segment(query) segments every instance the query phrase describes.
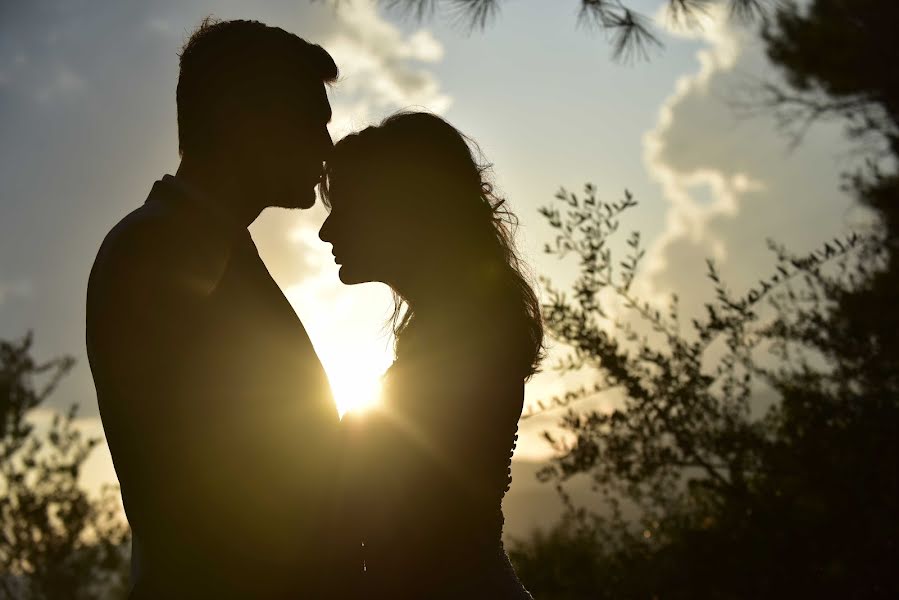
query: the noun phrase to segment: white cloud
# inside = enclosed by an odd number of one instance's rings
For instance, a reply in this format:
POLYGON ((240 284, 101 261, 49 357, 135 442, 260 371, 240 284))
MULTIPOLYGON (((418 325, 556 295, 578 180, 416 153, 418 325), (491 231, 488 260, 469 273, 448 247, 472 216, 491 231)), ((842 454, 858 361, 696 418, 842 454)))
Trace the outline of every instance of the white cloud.
POLYGON ((646 293, 678 293, 686 310, 692 313, 713 297, 704 276, 706 257, 720 262, 724 274, 739 290, 769 273, 773 258, 766 248, 765 239, 772 236, 800 253, 842 232, 849 223, 853 202, 839 190, 839 149, 843 146, 838 126, 818 127, 796 151, 790 153, 788 141, 776 130, 772 120, 761 118, 747 120, 738 118, 731 102, 752 76, 771 79, 778 75, 765 58, 763 48, 751 31, 733 28, 725 11, 711 11, 700 30, 672 32, 676 36, 698 40, 704 45, 696 54, 698 70, 679 78, 672 93, 660 108, 656 125, 644 135, 644 161, 650 176, 658 182, 667 205, 664 231, 649 248, 646 272, 641 282, 646 293))
POLYGON ((338 23, 333 34, 323 42, 323 46, 331 53, 341 70, 340 80, 334 91, 335 102, 335 117, 332 131, 338 137, 394 110, 414 106, 441 113, 451 105, 451 97, 441 90, 438 79, 424 65, 442 60, 443 46, 428 29, 421 29, 407 36, 380 15, 376 3, 371 0, 357 0, 339 5, 336 14, 338 23))
POLYGON ((5 86, 11 84, 20 73, 27 61, 26 55, 22 51, 17 51, 14 55, 8 58, 4 57, 0 57, 0 86, 5 86))
POLYGON ((32 286, 29 281, 19 280, 18 281, 0 282, 0 306, 6 301, 15 298, 26 298, 32 295, 32 286))
POLYGON ((60 99, 73 96, 80 93, 86 89, 86 83, 83 77, 66 65, 60 64, 55 67, 49 77, 40 82, 34 96, 40 103, 50 103, 60 99))
POLYGON ((423 29, 413 34, 409 39, 405 47, 407 49, 409 57, 425 62, 436 62, 440 60, 444 57, 444 50, 442 45, 433 35, 429 30, 423 29))
POLYGON ((170 36, 178 32, 178 31, 174 24, 168 19, 157 16, 154 16, 147 19, 145 23, 145 29, 149 32, 163 36, 170 36))
POLYGON ((62 61, 62 57, 56 59, 50 64, 30 65, 25 53, 17 53, 12 58, 0 59, 0 86, 12 91, 13 87, 24 95, 44 106, 78 96, 85 92, 88 86, 84 75, 71 66, 62 61))

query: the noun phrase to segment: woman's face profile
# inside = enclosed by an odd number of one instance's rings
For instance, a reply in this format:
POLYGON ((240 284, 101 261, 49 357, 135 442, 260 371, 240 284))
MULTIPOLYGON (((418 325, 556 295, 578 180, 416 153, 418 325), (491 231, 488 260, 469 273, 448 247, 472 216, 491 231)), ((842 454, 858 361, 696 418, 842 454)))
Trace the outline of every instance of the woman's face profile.
POLYGON ((410 222, 408 213, 400 205, 383 181, 379 183, 373 178, 356 179, 351 171, 329 180, 329 195, 331 210, 319 232, 320 239, 331 244, 335 262, 340 265, 339 276, 342 282, 349 285, 373 281, 378 281, 392 285, 398 272, 406 266, 417 251, 415 224, 410 222))

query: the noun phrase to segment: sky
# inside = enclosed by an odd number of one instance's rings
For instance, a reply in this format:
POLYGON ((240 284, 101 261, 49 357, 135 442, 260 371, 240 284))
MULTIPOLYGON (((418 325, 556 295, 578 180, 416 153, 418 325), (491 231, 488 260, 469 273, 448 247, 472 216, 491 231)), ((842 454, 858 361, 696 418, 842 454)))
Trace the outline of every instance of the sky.
MULTIPOLYGON (((0 337, 10 340, 34 329, 38 358, 70 354, 79 362, 38 419, 77 401, 82 425, 91 432, 101 432, 83 340, 86 280, 99 244, 114 223, 143 202, 154 180, 178 168, 175 98, 178 49, 203 16, 255 19, 284 28, 325 47, 337 61, 342 77, 329 93, 334 112, 331 133, 335 139, 406 107, 436 111, 475 140, 494 168, 496 185, 520 218, 519 246, 532 271, 564 284, 575 268, 541 253, 552 232, 537 212, 561 186, 575 190, 592 181, 604 200, 618 199, 628 188, 640 204, 625 217, 624 230, 640 230, 648 246, 647 262, 636 285, 643 295, 661 300, 676 292, 686 313, 698 311, 712 290, 704 277, 706 257, 714 257, 734 290, 743 289, 770 272, 773 261, 764 241, 771 237, 802 253, 839 234, 866 216, 839 190, 840 174, 853 160, 838 125, 816 127, 796 149, 768 117, 748 118, 735 109, 753 82, 777 77, 752 31, 713 12, 701 30, 679 31, 659 15, 660 0, 634 0, 631 5, 656 19, 664 48, 652 51, 648 62, 615 63, 603 34, 577 25, 577 1, 520 0, 505 3, 497 19, 483 31, 470 32, 440 14, 421 23, 381 9, 368 0, 344 0, 337 6, 305 0, 35 0, 0 4, 0 337)), ((302 319, 328 373, 339 405, 375 392, 379 375, 391 364, 391 342, 384 326, 390 307, 390 292, 380 284, 341 286, 328 246, 316 237, 326 213, 320 204, 308 211, 267 210, 250 229, 263 259, 302 319)), ((522 421, 506 525, 521 533, 552 513, 553 493, 533 481, 534 464, 551 454, 541 435, 560 415, 554 411, 522 421)), ((527 403, 563 392, 590 374, 561 375, 547 368, 527 385, 527 403)), ((94 482, 115 480, 105 447, 96 453, 85 476, 94 482)))

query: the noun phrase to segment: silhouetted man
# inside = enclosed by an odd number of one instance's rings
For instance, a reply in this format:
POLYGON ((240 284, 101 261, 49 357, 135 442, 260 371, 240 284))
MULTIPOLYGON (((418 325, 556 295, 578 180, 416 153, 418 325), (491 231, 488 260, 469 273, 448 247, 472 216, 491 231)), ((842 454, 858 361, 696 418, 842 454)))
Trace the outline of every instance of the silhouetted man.
POLYGON ((191 37, 181 55, 177 97, 179 141, 182 160, 175 176, 167 175, 155 183, 146 202, 119 222, 106 237, 92 269, 87 298, 87 347, 105 431, 121 486, 125 509, 133 531, 132 589, 133 598, 331 598, 327 554, 329 491, 338 419, 324 372, 301 322, 260 259, 246 227, 268 206, 307 208, 313 205, 324 159, 333 144, 326 128, 331 112, 324 85, 337 79, 337 67, 326 51, 283 30, 248 21, 206 22, 191 37))

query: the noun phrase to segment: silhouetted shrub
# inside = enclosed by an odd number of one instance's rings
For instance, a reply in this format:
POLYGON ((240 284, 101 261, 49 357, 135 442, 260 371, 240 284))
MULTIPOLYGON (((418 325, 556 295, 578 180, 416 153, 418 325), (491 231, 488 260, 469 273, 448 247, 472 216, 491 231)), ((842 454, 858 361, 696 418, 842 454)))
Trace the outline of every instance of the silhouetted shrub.
MULTIPOLYGON (((622 261, 613 260, 610 239, 618 229, 620 215, 635 204, 629 194, 620 202, 602 203, 589 184, 582 196, 562 190, 556 197, 565 207, 540 209, 557 234, 547 253, 577 258, 580 272, 567 295, 545 281, 549 298, 544 313, 548 332, 573 350, 558 367, 563 370, 594 369, 597 383, 554 400, 557 405, 571 405, 561 421, 566 436, 547 436, 559 455, 540 475, 557 486, 569 511, 557 528, 513 545, 511 554, 521 577, 537 598, 654 598, 894 597, 899 589, 890 571, 897 558, 897 510, 899 506, 899 361, 872 337, 858 338, 859 329, 845 330, 844 300, 876 279, 889 259, 881 232, 835 239, 807 256, 792 256, 774 243, 775 273, 739 297, 730 292, 711 260, 707 267, 715 298, 689 327, 682 327, 676 297, 664 312, 637 297, 631 289, 643 254, 637 233, 628 238, 629 255, 622 261), (575 475, 588 475, 599 493, 595 503, 578 506, 565 492, 564 482, 575 475), (574 409, 576 402, 615 389, 620 398, 616 410, 574 409)), ((890 311, 893 306, 871 304, 867 311, 890 311)))
POLYGON ((65 415, 54 414, 48 430, 29 422, 28 416, 43 403, 75 363, 71 358, 65 357, 38 364, 31 356, 32 338, 30 334, 18 341, 0 341, 0 514, 0 597, 21 599, 65 599, 125 597, 125 578, 128 562, 127 544, 129 535, 127 526, 121 518, 116 489, 106 487, 98 497, 91 496, 79 482, 80 470, 100 439, 86 439, 75 425, 76 409, 74 405, 65 415))

